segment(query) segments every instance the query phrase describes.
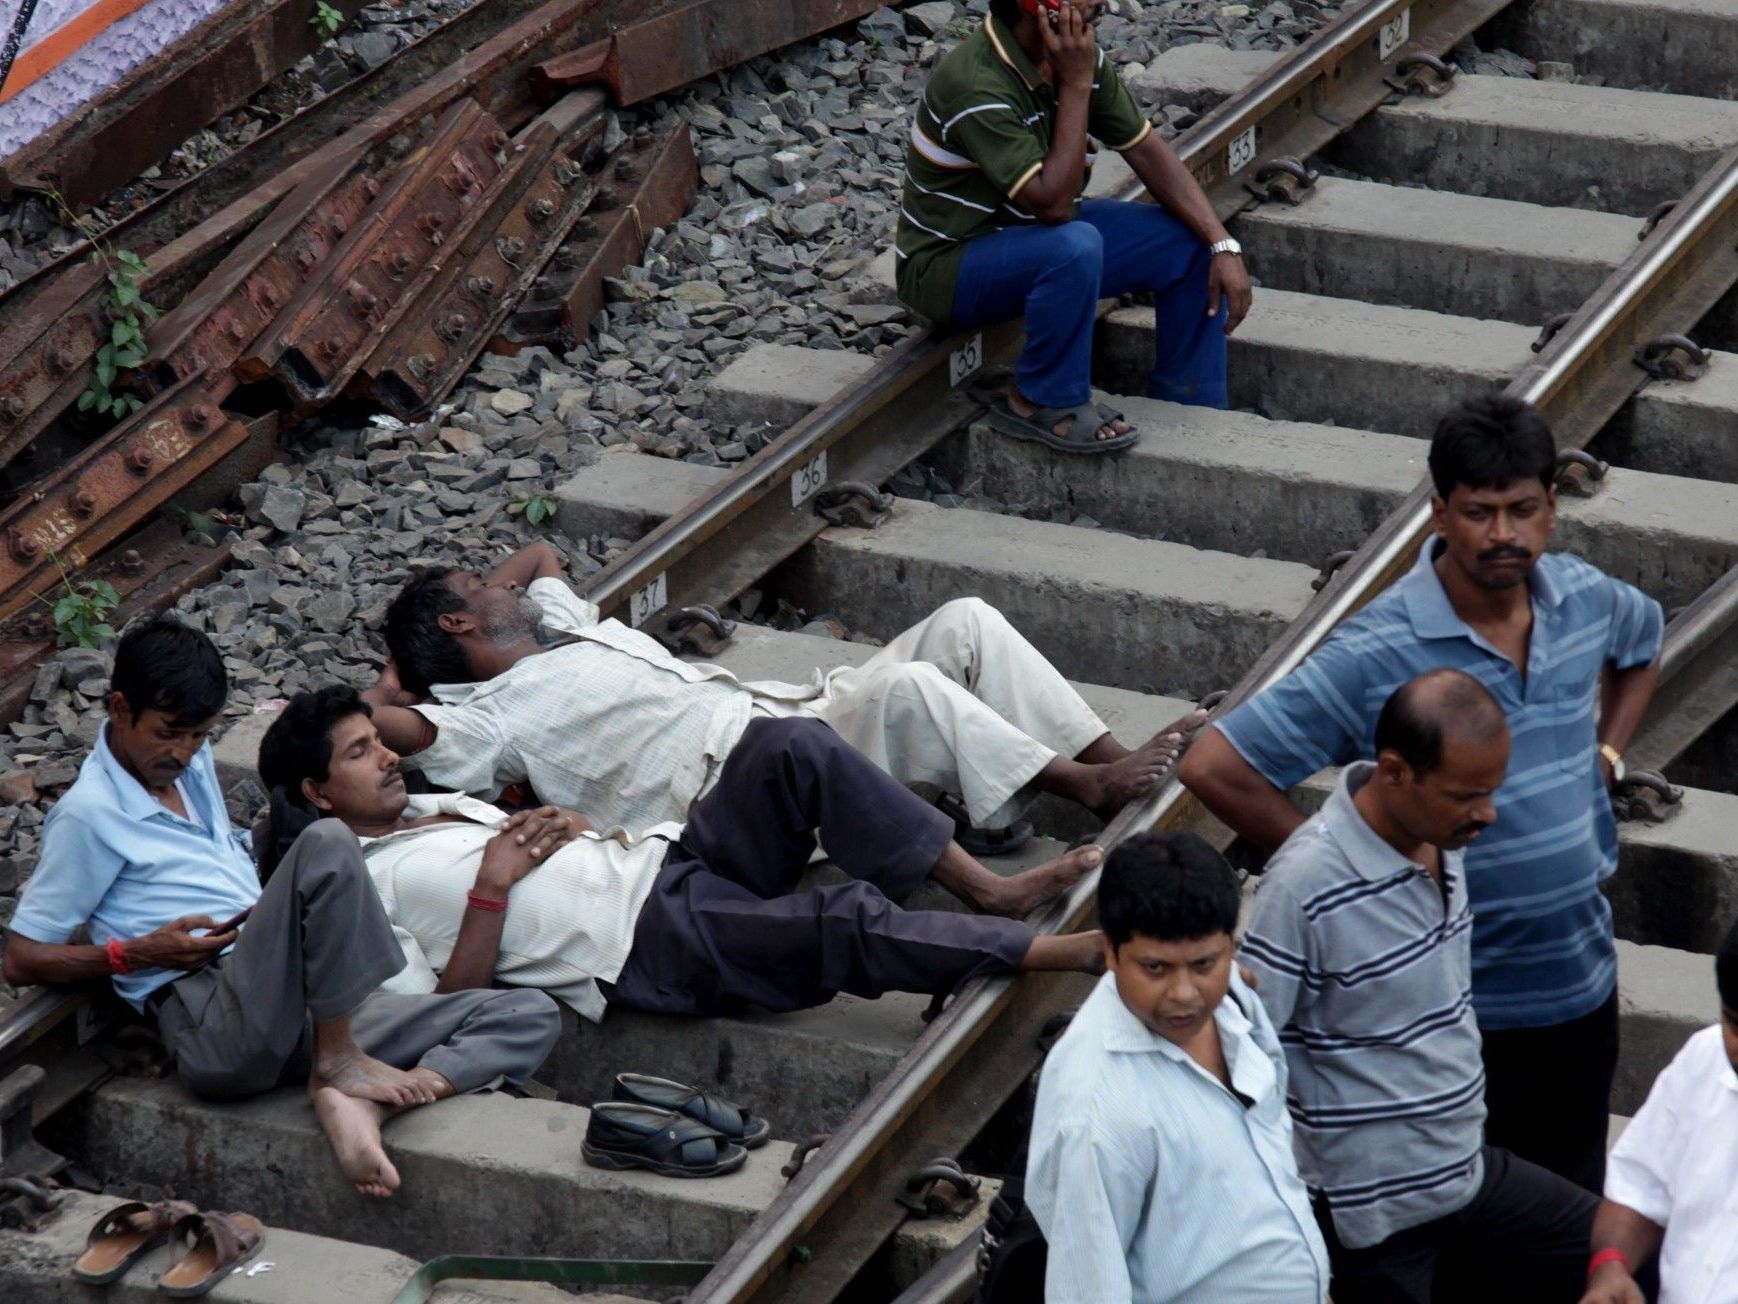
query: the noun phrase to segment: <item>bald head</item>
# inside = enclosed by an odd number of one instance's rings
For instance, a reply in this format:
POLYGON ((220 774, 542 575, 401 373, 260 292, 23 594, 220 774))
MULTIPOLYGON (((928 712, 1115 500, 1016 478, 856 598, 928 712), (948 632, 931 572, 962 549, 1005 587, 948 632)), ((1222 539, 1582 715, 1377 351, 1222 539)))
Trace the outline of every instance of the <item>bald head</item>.
POLYGON ((1425 673, 1398 688, 1387 701, 1377 723, 1374 742, 1377 752, 1394 751, 1418 777, 1430 774, 1442 766, 1445 747, 1460 745, 1482 746, 1507 732, 1506 720, 1499 704, 1478 680, 1458 670, 1442 669, 1425 673))

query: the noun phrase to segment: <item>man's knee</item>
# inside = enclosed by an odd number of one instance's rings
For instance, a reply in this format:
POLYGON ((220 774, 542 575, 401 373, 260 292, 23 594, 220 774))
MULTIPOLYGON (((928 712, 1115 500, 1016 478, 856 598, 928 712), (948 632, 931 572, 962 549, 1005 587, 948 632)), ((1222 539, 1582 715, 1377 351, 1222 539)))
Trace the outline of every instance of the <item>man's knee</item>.
POLYGON ((1011 628, 1007 619, 1000 610, 980 597, 970 596, 950 600, 937 608, 932 618, 949 627, 963 629, 976 633, 988 630, 1002 630, 1011 628))
POLYGON ((1095 275, 1102 266, 1104 255, 1104 243, 1102 233, 1090 223, 1077 219, 1051 228, 1053 245, 1056 251, 1054 267, 1090 269, 1095 275))
POLYGON ((345 824, 334 818, 325 818, 312 823, 298 835, 280 865, 280 870, 292 867, 299 880, 309 875, 340 876, 350 873, 367 874, 358 839, 345 824))
POLYGON ((802 759, 816 758, 846 745, 832 727, 819 719, 801 716, 773 719, 760 719, 753 721, 745 732, 743 741, 764 752, 788 755, 802 759))
POLYGON ((537 1064, 541 1063, 553 1049, 561 1033, 562 1019, 557 1001, 545 992, 532 989, 518 989, 498 992, 500 1015, 518 1029, 532 1048, 537 1064))

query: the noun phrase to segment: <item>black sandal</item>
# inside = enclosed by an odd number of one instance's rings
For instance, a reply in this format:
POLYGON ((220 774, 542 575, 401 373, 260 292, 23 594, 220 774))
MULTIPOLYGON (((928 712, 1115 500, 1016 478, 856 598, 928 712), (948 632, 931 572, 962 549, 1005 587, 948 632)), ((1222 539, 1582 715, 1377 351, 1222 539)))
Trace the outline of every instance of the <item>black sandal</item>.
POLYGON ((1124 419, 1122 414, 1107 406, 1089 401, 1069 408, 1055 408, 1038 405, 1029 417, 1015 412, 1005 396, 990 406, 988 417, 991 428, 1014 438, 1038 442, 1058 451, 1090 454, 1107 453, 1129 448, 1141 437, 1135 429, 1103 439, 1097 437, 1098 430, 1107 424, 1124 419), (1053 427, 1066 418, 1073 418, 1065 434, 1058 435, 1053 427))
POLYGON ((635 1073, 621 1073, 615 1077, 612 1095, 614 1101, 638 1104, 675 1112, 693 1119, 718 1132, 731 1142, 752 1149, 763 1146, 770 1136, 770 1122, 727 1100, 671 1080, 635 1073))
POLYGON ((943 794, 933 803, 955 823, 953 840, 972 857, 980 859, 1013 854, 1026 845, 1034 835, 1032 823, 1023 820, 1002 828, 981 828, 974 826, 961 800, 950 794, 943 794))
POLYGON ((588 1164, 610 1170, 644 1169, 671 1177, 702 1178, 726 1174, 741 1168, 747 1157, 747 1149, 729 1142, 722 1134, 692 1118, 667 1110, 625 1102, 603 1102, 593 1106, 581 1152, 588 1164))

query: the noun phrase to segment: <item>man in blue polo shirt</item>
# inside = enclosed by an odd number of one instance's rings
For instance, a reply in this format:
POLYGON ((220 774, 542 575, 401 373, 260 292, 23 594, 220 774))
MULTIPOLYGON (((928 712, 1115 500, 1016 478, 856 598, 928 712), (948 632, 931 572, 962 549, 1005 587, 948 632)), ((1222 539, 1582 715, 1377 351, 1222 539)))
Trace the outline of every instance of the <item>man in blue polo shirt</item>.
POLYGON ((1179 777, 1217 816, 1264 849, 1274 850, 1305 818, 1283 792, 1323 767, 1372 758, 1376 718, 1394 688, 1433 668, 1458 668, 1480 681, 1503 707, 1514 746, 1508 776, 1496 800, 1498 822, 1465 855, 1473 915, 1473 991, 1486 1071, 1487 1140, 1598 1192, 1602 1183, 1610 1088, 1617 1057, 1616 961, 1610 909, 1598 886, 1616 869, 1617 832, 1605 790, 1621 774, 1622 752, 1642 718, 1656 681, 1664 618, 1656 601, 1573 557, 1544 552, 1555 521, 1554 440, 1537 411, 1505 395, 1466 399, 1440 422, 1429 452, 1436 534, 1411 572, 1342 626, 1292 675, 1219 721, 1185 757, 1179 777))
POLYGON ((116 649, 107 721, 76 782, 47 816, 41 860, 14 915, 4 957, 4 979, 15 984, 112 980, 118 994, 140 1012, 153 1015, 182 1083, 201 1096, 231 1099, 303 1082, 344 1173, 363 1196, 388 1197, 400 1180, 381 1143, 380 1123, 394 1112, 458 1093, 528 1078, 559 1036, 559 1012, 546 994, 523 990, 401 995, 376 990, 406 965, 352 833, 332 819, 312 825, 289 850, 262 892, 245 839, 231 830, 208 741, 227 697, 227 679, 218 650, 204 635, 166 616, 129 628, 116 649), (71 940, 82 927, 92 943, 71 940))

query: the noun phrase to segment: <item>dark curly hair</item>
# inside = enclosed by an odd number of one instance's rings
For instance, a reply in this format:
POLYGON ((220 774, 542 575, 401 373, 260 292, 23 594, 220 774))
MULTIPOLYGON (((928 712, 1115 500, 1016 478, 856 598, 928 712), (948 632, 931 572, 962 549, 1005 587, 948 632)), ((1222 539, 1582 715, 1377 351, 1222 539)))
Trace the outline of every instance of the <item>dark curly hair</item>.
POLYGON ((1554 478, 1557 449, 1548 423, 1532 405, 1505 393, 1495 392, 1466 397, 1438 421, 1427 459, 1435 492, 1445 501, 1457 486, 1481 491, 1536 478, 1549 490, 1554 478))
POLYGON ((454 570, 445 567, 421 568, 387 607, 383 634, 405 690, 419 697, 427 696, 433 684, 470 682, 475 678, 468 657, 456 638, 440 626, 440 616, 464 611, 467 605, 447 581, 454 570))
POLYGON ((301 789, 304 780, 322 782, 330 777, 333 729, 342 720, 356 714, 372 717, 372 710, 353 686, 339 684, 297 694, 269 727, 261 743, 258 760, 258 774, 269 795, 269 820, 263 846, 257 848, 262 882, 267 881, 284 854, 306 828, 324 816, 306 801, 301 789))
POLYGON ((1235 934, 1241 897, 1236 876, 1224 858, 1199 835, 1183 832, 1142 834, 1123 841, 1108 856, 1101 874, 1097 902, 1100 924, 1113 946, 1118 948, 1136 934, 1162 942, 1192 941, 1220 932, 1235 934))

